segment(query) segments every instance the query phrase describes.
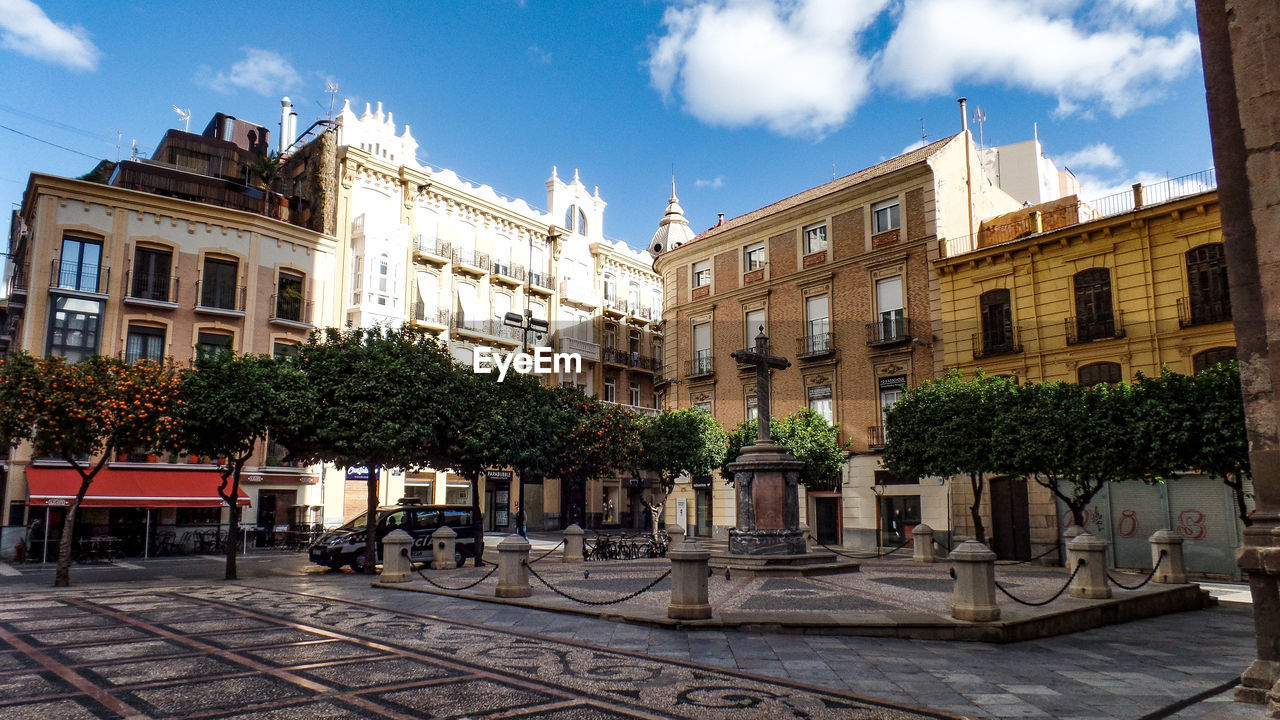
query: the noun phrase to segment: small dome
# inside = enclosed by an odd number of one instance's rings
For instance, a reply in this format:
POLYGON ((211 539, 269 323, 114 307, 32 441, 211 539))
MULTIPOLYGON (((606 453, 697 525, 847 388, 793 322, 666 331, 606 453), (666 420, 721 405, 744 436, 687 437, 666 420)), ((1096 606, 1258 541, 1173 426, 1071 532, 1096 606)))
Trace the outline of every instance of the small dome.
POLYGON ((648 249, 649 254, 654 257, 673 248, 690 241, 696 236, 691 229, 681 207, 676 192, 674 177, 672 183, 672 191, 667 208, 657 230, 649 244, 648 249))

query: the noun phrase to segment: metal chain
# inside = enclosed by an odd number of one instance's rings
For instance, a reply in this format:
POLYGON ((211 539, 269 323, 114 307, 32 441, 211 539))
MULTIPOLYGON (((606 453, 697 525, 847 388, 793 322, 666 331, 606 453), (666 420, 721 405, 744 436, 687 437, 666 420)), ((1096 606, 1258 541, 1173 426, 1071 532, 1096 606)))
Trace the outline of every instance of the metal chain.
POLYGON ((868 555, 855 554, 843 552, 827 545, 823 543, 813 536, 809 534, 809 539, 821 546, 827 550, 841 556, 852 559, 873 559, 887 556, 904 548, 912 540, 906 539, 899 545, 887 551, 868 555))
POLYGON ((540 561, 548 556, 557 549, 564 545, 566 541, 561 540, 558 544, 554 546, 546 552, 534 559, 529 561, 530 564, 540 561))
POLYGON ((498 569, 498 565, 494 564, 492 568, 483 576, 477 580, 461 587, 451 587, 440 584, 434 581, 424 573, 421 568, 415 568, 419 575, 428 583, 440 589, 450 591, 462 591, 476 586, 490 577, 498 569))
POLYGON ((1027 606, 1037 607, 1047 605, 1060 597, 1064 591, 1065 592, 1079 572, 1086 564, 1085 560, 1081 559, 1073 572, 1064 585, 1052 596, 1046 600, 1042 601, 1034 602, 1024 600, 1015 596, 1000 583, 995 580, 995 586, 1003 593, 1014 601, 1027 606))
POLYGON ((1030 563, 1043 558, 1052 553, 1061 551, 1057 543, 1044 552, 1036 556, 1026 560, 1014 561, 997 561, 996 566, 1009 566, 1030 563))
POLYGON ((1107 579, 1120 588, 1126 590, 1136 590, 1141 588, 1151 581, 1167 555, 1167 550, 1161 550, 1160 554, 1152 570, 1145 579, 1136 585, 1129 586, 1123 584, 1118 581, 1109 573, 1107 573, 1107 579))
POLYGON ((586 605, 597 606, 603 606, 617 604, 632 599, 654 587, 671 574, 671 569, 667 570, 644 587, 638 590, 616 599, 600 601, 582 599, 571 595, 555 587, 540 575, 526 562, 525 564, 532 576, 555 593, 571 601, 586 605))

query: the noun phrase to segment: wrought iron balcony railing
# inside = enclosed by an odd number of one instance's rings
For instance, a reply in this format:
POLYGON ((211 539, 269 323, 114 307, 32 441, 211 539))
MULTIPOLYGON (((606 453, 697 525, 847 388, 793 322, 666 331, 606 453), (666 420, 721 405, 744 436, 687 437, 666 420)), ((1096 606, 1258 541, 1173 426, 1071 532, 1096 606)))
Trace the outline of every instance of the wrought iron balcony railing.
POLYGON ((884 440, 885 436, 883 427, 878 425, 873 426, 869 426, 867 430, 867 443, 870 448, 882 448, 884 445, 884 440))
POLYGON ((710 376, 714 374, 714 368, 713 357, 710 350, 696 352, 692 361, 686 361, 686 377, 692 378, 710 376))
POLYGON ((54 259, 51 264, 50 289, 72 290, 91 293, 105 293, 109 283, 110 267, 54 259))
POLYGON ((892 345, 911 341, 915 336, 914 329, 914 322, 909 318, 902 315, 886 315, 878 321, 867 324, 867 346, 892 345))
POLYGON ((835 334, 831 332, 823 332, 802 337, 797 339, 797 358, 811 358, 825 356, 834 353, 836 349, 835 334))
POLYGON ((415 250, 417 253, 446 260, 451 257, 451 244, 438 238, 429 238, 420 233, 415 235, 415 250))
POLYGON ((167 273, 136 273, 131 270, 126 272, 126 300, 135 300, 168 303, 176 303, 178 296, 179 278, 171 276, 167 273))
POLYGON ((207 283, 199 280, 196 285, 196 310, 208 310, 236 312, 244 312, 246 306, 247 286, 232 286, 219 283, 207 283))
POLYGON ((995 333, 984 335, 984 333, 975 333, 971 335, 972 353, 974 359, 1014 354, 1023 352, 1023 346, 1018 343, 1017 328, 1010 328, 1004 333, 995 333))
POLYGON ((517 281, 523 281, 525 276, 525 266, 508 261, 501 261, 495 260, 492 264, 492 272, 503 277, 511 278, 517 281))
POLYGON ((1187 297, 1177 299, 1177 305, 1180 327, 1186 327, 1230 321, 1232 317, 1229 297, 1216 300, 1198 300, 1194 298, 1187 297))
POLYGON ((532 286, 549 292, 553 290, 553 281, 549 274, 535 271, 528 272, 528 279, 532 286))
POLYGON ((1125 338, 1125 331, 1123 325, 1123 311, 1115 311, 1113 314, 1087 318, 1068 317, 1065 321, 1067 344, 1071 345, 1107 339, 1125 338))
POLYGON ((272 312, 269 320, 282 321, 310 325, 313 302, 294 295, 282 295, 278 293, 272 295, 272 312))
POLYGON ((420 299, 414 303, 413 312, 413 319, 418 322, 430 323, 447 326, 450 324, 451 312, 449 309, 432 307, 428 308, 420 299))

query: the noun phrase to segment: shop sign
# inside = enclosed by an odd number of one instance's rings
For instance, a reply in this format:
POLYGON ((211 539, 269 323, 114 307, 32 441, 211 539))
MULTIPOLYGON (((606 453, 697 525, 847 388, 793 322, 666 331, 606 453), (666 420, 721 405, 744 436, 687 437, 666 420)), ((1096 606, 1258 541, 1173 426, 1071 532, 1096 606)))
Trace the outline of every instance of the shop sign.
POLYGON ((368 480, 369 476, 369 471, 368 467, 362 466, 355 466, 351 467, 348 467, 345 472, 345 478, 348 480, 368 480))
POLYGON ((900 388, 906 387, 906 376, 895 376, 891 377, 880 378, 878 382, 881 390, 900 388))
POLYGON ((263 476, 255 474, 254 475, 250 475, 245 478, 245 481, 251 483, 259 483, 263 482, 263 476))
POLYGON ((712 486, 712 475, 700 475, 694 477, 692 481, 692 487, 695 489, 710 489, 712 486))
POLYGON ((628 487, 633 488, 638 488, 643 486, 644 480, 638 477, 632 477, 627 479, 627 483, 628 487))
POLYGON ((485 476, 487 480, 502 480, 511 481, 513 478, 513 471, 509 470, 485 470, 485 476))

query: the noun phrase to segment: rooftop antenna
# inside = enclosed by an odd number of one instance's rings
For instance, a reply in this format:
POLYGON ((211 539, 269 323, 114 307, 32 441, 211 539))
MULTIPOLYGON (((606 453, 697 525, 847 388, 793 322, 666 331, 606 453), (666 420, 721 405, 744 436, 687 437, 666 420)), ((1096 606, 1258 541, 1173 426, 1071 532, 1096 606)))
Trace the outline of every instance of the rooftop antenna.
POLYGON ((117 130, 117 144, 116 142, 117 156, 116 161, 119 162, 122 142, 122 131, 117 130))
POLYGON ((138 156, 138 152, 137 143, 136 139, 132 139, 131 143, 132 147, 131 152, 131 161, 136 161, 138 156))
POLYGON ((836 164, 834 160, 832 163, 832 180, 836 180, 836 164))
POLYGON ((979 147, 984 147, 983 128, 983 124, 986 120, 987 116, 984 109, 979 106, 976 106, 971 120, 979 126, 979 147))
POLYGON ((928 144, 926 131, 925 126, 924 118, 922 116, 920 119, 921 133, 921 141, 924 146, 928 144))
POLYGON ((327 119, 332 120, 333 116, 333 109, 336 96, 339 90, 338 83, 326 80, 326 87, 325 92, 330 95, 330 101, 328 115, 327 119))
POLYGON ((184 132, 189 132, 189 123, 191 112, 189 108, 184 110, 173 104, 172 108, 184 122, 184 132))

